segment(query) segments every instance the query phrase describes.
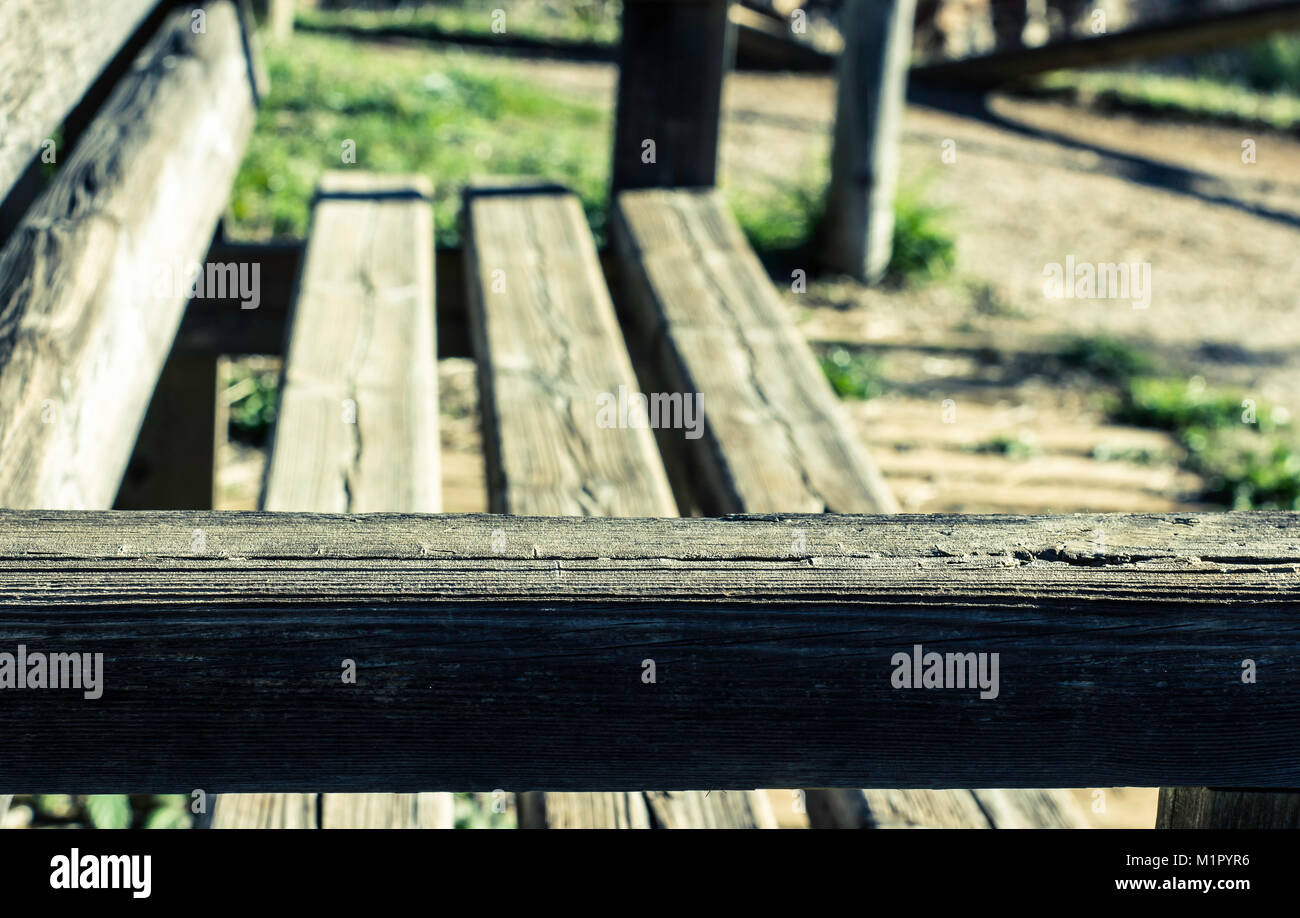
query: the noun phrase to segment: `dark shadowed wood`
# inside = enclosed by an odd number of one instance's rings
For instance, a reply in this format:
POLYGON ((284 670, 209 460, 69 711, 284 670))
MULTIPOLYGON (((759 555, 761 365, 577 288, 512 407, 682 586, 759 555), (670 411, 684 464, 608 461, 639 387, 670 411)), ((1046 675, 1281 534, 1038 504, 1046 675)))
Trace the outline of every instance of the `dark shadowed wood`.
MULTIPOLYGON (((289 352, 264 496, 264 508, 285 510, 375 510, 433 512, 440 510, 436 353, 433 319, 432 187, 425 178, 357 173, 327 173, 318 192, 302 277, 291 324, 289 352)), ((413 828, 453 826, 452 802, 449 794, 306 794, 300 808, 294 795, 219 796, 214 803, 213 825, 222 827, 279 825, 293 828, 304 808, 324 828, 413 828)))
POLYGON ((819 229, 818 256, 827 267, 873 284, 884 276, 891 257, 895 191, 897 186, 901 132, 908 65, 911 55, 915 0, 846 0, 839 17, 845 45, 836 65, 837 101, 831 161, 831 177, 826 193, 824 218, 819 229))
MULTIPOLYGON (((91 4, 80 0, 6 0, 0 7, 0 44, 6 51, 0 58, 0 199, 3 199, 47 139, 52 139, 61 123, 159 0, 97 0, 91 4)), ((56 152, 62 162, 64 150, 56 152)))
POLYGON ((914 68, 911 78, 922 82, 947 84, 966 89, 983 89, 1047 71, 1190 54, 1252 41, 1276 32, 1300 28, 1300 1, 1286 0, 1255 5, 1212 15, 1180 16, 1174 19, 1142 25, 1106 34, 1065 39, 1035 48, 1022 48, 954 61, 947 61, 914 68))
POLYGON ((253 98, 240 24, 230 2, 213 2, 207 9, 206 32, 194 33, 184 10, 171 16, 112 95, 0 255, 0 503, 21 507, 105 507, 112 502, 186 302, 181 280, 206 251, 253 122, 253 98))
POLYGON ((213 501, 216 444, 219 437, 224 438, 227 412, 217 410, 217 361, 216 357, 172 354, 164 365, 114 505, 115 509, 129 510, 136 509, 212 509, 213 501))
POLYGON ((104 652, 104 695, 96 702, 71 689, 6 695, 6 753, 0 764, 4 792, 387 791, 526 789, 567 791, 759 787, 1202 786, 1262 788, 1300 786, 1300 585, 1300 515, 1272 512, 1153 516, 803 516, 662 520, 488 516, 316 516, 303 514, 0 512, 0 649, 104 652), (975 690, 894 689, 892 656, 916 644, 938 652, 999 652, 999 697, 981 700, 975 690), (1241 683, 1242 660, 1258 665, 1258 684, 1241 683), (657 683, 641 682, 646 658, 657 660, 657 683), (340 679, 347 659, 357 662, 357 684, 340 679))
POLYGON ((612 189, 659 187, 707 187, 715 184, 723 80, 733 55, 732 26, 728 18, 726 0, 689 0, 667 3, 656 0, 628 0, 623 5, 612 175, 612 189), (648 162, 646 142, 653 142, 653 161, 648 162))
POLYGON ((1300 829, 1300 790, 1282 791, 1263 791, 1192 787, 1165 788, 1160 791, 1156 828, 1195 828, 1228 829, 1253 828, 1300 829))
MULTIPOLYGON (((481 384, 485 440, 488 456, 490 504, 495 511, 522 515, 677 516, 677 508, 651 431, 645 427, 610 428, 598 426, 598 398, 639 391, 604 281, 592 236, 577 197, 559 188, 477 185, 466 194, 467 301, 481 384)), ((660 798, 650 807, 640 794, 520 794, 520 827, 649 827, 651 809, 660 812, 659 824, 688 824, 742 826, 759 824, 740 793, 724 809, 721 796, 685 793, 660 798)))
POLYGON ((648 341, 665 384, 685 395, 701 393, 705 426, 702 438, 682 441, 706 512, 889 512, 896 505, 872 463, 853 435, 818 364, 720 195, 715 192, 654 190, 622 193, 617 200, 612 231, 620 257, 628 306, 641 336, 648 341))

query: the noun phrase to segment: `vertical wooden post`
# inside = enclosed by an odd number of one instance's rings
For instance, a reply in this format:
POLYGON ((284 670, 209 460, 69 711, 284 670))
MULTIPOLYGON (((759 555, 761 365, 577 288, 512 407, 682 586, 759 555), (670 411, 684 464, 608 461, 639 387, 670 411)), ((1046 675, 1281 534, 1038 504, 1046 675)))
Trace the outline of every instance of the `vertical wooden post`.
POLYGON ((136 510, 194 510, 211 509, 213 505, 215 450, 218 419, 226 416, 217 410, 217 357, 210 355, 180 355, 172 354, 164 365, 114 505, 115 509, 136 510))
POLYGON ((1300 791, 1292 790, 1267 791, 1207 788, 1203 787, 1161 788, 1155 828, 1218 828, 1222 829, 1261 828, 1300 829, 1300 791))
POLYGON ((870 283, 882 279, 891 255, 894 198, 897 184, 900 134, 916 0, 846 0, 840 16, 845 45, 837 67, 837 108, 832 157, 832 170, 821 237, 822 259, 826 266, 870 283))
POLYGON ((295 5, 295 0, 254 0, 254 9, 269 38, 274 41, 286 39, 292 34, 293 28, 295 5))
POLYGON ((723 81, 734 55, 733 31, 728 20, 726 0, 625 0, 622 17, 622 35, 613 156, 612 190, 654 187, 709 187, 715 184, 723 81))

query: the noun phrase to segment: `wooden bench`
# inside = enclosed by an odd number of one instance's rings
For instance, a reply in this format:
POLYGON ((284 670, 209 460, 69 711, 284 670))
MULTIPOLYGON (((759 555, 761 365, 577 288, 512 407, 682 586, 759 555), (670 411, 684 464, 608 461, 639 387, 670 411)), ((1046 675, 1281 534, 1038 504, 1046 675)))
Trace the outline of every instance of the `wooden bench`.
MULTIPOLYGON (((42 57, 31 72, 0 62, 0 89, 17 97, 16 130, 0 134, 0 191, 24 217, 0 253, 0 507, 0 611, 0 648, 103 649, 108 677, 102 704, 65 690, 34 693, 7 711, 0 789, 42 793, 215 793, 211 824, 254 826, 449 826, 451 791, 518 790, 522 826, 763 826, 775 821, 760 787, 805 788, 811 825, 1072 825, 1071 801, 1041 786, 1166 785, 1158 825, 1296 825, 1300 817, 1300 674, 1295 670, 1297 514, 1029 517, 899 516, 771 284, 711 186, 729 36, 725 4, 627 0, 615 148, 613 233, 630 342, 647 356, 635 373, 577 200, 553 185, 486 183, 466 195, 466 287, 479 366, 493 516, 440 515, 432 223, 423 179, 346 173, 324 179, 291 320, 284 388, 260 514, 169 510, 108 513, 157 380, 196 379, 199 437, 213 412, 209 377, 165 370, 187 297, 166 284, 203 259, 253 120, 260 70, 235 5, 213 0, 202 16, 141 0, 107 0, 86 16, 75 4, 15 0, 0 11, 0 25, 39 29, 47 48, 66 41, 71 69, 42 57), (901 692, 890 684, 894 656, 926 642, 1007 656, 998 703, 971 692, 901 692), (701 437, 600 419, 601 406, 644 388, 703 400, 701 437), (38 139, 74 122, 72 108, 88 114, 49 189, 33 194, 38 139), (1235 668, 1249 657, 1268 674, 1267 688, 1237 682, 1235 668), (692 508, 752 514, 721 519, 675 518, 692 508), (665 59, 679 78, 653 92, 665 59)), ((855 270, 888 202, 882 180, 846 215, 855 270)), ((848 181, 893 127, 848 119, 848 181)), ((854 41, 845 56, 889 55, 900 29, 854 41)), ((284 312, 245 326, 265 337, 284 312)))
MULTIPOLYGON (((264 510, 363 513, 381 511, 434 513, 441 510, 434 305, 432 186, 423 177, 334 172, 320 181, 300 285, 290 320, 288 350, 262 504, 264 510)), ((217 797, 212 812, 212 827, 392 828, 451 827, 454 819, 450 794, 235 795, 217 797)), ((369 660, 355 661, 363 673, 369 660)))
MULTIPOLYGON (((609 408, 639 392, 587 221, 577 198, 560 187, 512 184, 471 186, 465 196, 467 304, 479 371, 491 510, 525 516, 672 517, 678 511, 649 425, 603 427, 599 421, 602 403, 609 408)), ((554 794, 523 793, 519 799, 519 825, 529 828, 566 827, 641 828, 691 826, 754 827, 775 826, 765 800, 757 794, 656 793, 554 794)))

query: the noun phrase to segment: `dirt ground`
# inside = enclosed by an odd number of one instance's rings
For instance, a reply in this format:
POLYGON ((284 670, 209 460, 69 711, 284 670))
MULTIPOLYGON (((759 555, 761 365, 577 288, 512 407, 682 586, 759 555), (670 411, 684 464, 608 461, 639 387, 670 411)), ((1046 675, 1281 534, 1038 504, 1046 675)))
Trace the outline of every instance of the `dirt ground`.
MULTIPOLYGON (((903 140, 903 181, 927 181, 927 198, 944 205, 957 240, 957 280, 890 292, 841 281, 817 282, 798 295, 777 277, 809 341, 868 345, 878 354, 885 395, 845 406, 905 510, 970 512, 1166 511, 1195 508, 1196 478, 1178 467, 1178 446, 1164 433, 1112 425, 1099 415, 1085 386, 1039 371, 1046 355, 1067 335, 1103 334, 1121 338, 1213 383, 1231 384, 1296 412, 1300 309, 1296 309, 1300 234, 1300 142, 1286 136, 1101 113, 1040 99, 993 97, 978 118, 918 104, 907 109, 903 140), (1062 300, 1045 297, 1043 267, 1071 255, 1078 261, 1150 263, 1153 295, 1144 309, 1120 299, 1062 300), (1001 436, 1033 445, 1021 458, 979 451, 979 445, 1001 436), (1244 140, 1254 140, 1256 163, 1242 162, 1244 140), (957 158, 944 163, 945 140, 957 158), (954 408, 943 421, 944 399, 954 408)), ((833 114, 833 84, 828 77, 737 73, 728 80, 721 156, 723 185, 769 181, 788 185, 823 173, 833 114)), ((473 362, 442 360, 444 505, 449 512, 486 509, 473 362)), ((520 77, 612 106, 616 72, 607 65, 514 60, 520 77)), ((1080 789, 1078 802, 1098 826, 1150 827, 1154 822, 1155 790, 1109 789, 1102 809, 1090 789, 1080 789)), ((230 447, 221 483, 226 507, 252 506, 260 473, 258 453, 230 447)))

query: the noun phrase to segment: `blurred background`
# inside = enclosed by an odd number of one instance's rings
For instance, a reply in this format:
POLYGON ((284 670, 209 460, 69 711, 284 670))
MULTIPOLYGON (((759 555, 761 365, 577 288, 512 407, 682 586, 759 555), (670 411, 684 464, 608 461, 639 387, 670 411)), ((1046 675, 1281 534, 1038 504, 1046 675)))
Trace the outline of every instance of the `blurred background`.
MULTIPOLYGON (((748 0, 731 8, 737 28, 735 69, 727 76, 721 125, 720 186, 904 511, 1022 513, 1300 507, 1300 443, 1295 426, 1300 318, 1300 33, 1267 27, 1243 40, 1214 21, 1244 10, 1297 5, 1224 0, 923 0, 918 5, 891 261, 886 279, 874 286, 815 270, 814 233, 823 206, 835 108, 833 61, 840 47, 834 0, 748 0), (1151 266, 1150 302, 1140 308, 1125 298, 1059 299, 1045 294, 1044 270, 1067 260, 1151 266), (973 86, 998 65, 986 91, 927 90, 924 75, 963 61, 973 86), (1106 61, 1071 44, 1145 29, 1145 41, 1106 61), (1206 22, 1198 33, 1164 25, 1206 22)), ((618 0, 465 0, 457 2, 297 2, 291 29, 269 20, 261 31, 271 87, 235 187, 224 233, 233 241, 304 239, 315 184, 351 139, 364 169, 429 175, 435 182, 437 244, 457 248, 461 185, 475 175, 536 175, 568 185, 580 196, 599 241, 605 238, 620 10, 618 0), (505 31, 494 29, 494 12, 505 10, 505 31)), ((219 450, 217 509, 255 509, 276 402, 278 358, 243 357, 222 362, 229 437, 219 450)), ((440 358, 444 505, 448 512, 487 510, 474 362, 447 340, 440 358)), ((16 798, 6 825, 188 826, 186 798, 16 798)), ((1100 811, 1089 791, 1076 792, 1095 825, 1152 826, 1156 791, 1120 789, 1100 811)), ((506 825, 513 818, 465 794, 457 802, 460 825, 506 825)))

